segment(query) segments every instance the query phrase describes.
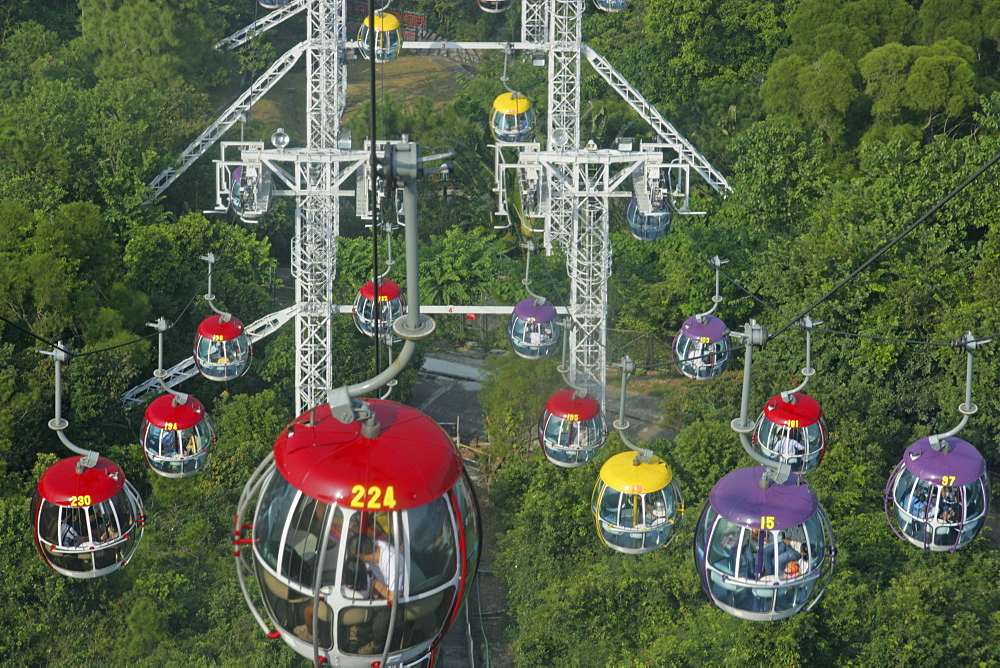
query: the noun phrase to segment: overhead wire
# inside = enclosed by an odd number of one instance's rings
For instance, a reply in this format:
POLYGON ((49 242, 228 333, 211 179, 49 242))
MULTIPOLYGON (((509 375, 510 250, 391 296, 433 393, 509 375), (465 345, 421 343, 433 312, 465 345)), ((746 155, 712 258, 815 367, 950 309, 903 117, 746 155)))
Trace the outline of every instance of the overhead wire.
MULTIPOLYGON (((157 336, 157 333, 141 336, 130 341, 86 352, 76 352, 70 349, 64 348, 36 334, 1 315, 0 316, 0 321, 29 336, 51 348, 62 352, 73 357, 81 357, 105 352, 126 346, 133 345, 157 336)), ((172 329, 175 322, 181 318, 188 309, 201 294, 196 292, 194 296, 190 299, 188 303, 167 327, 167 330, 172 329)), ((204 281, 201 285, 205 285, 204 281)))
POLYGON ((1000 151, 957 186, 915 221, 877 251, 843 279, 807 307, 787 324, 775 332, 768 335, 768 339, 772 339, 780 335, 790 327, 828 299, 913 231, 927 220, 953 198, 986 171, 1000 160, 1000 151))
MULTIPOLYGON (((959 193, 1000 160, 1000 151, 964 180, 911 224, 873 254, 854 270, 795 317, 789 318, 720 269, 719 273, 738 289, 760 305, 775 314, 786 322, 781 328, 768 335, 768 340, 774 339, 802 320, 814 309, 823 303, 928 219, 959 193)), ((814 331, 849 337, 898 342, 906 344, 951 347, 959 345, 955 342, 934 342, 856 334, 834 330, 813 327, 814 331)), ((662 366, 675 365, 687 360, 674 360, 670 362, 647 365, 637 365, 637 368, 648 369, 662 366)), ((704 255, 704 251, 687 230, 684 230, 686 236, 697 249, 704 255)), ((978 342, 985 342, 997 337, 997 334, 975 340, 978 342)), ((745 348, 745 345, 728 349, 732 352, 745 348)))
POLYGON ((377 138, 376 101, 377 97, 376 74, 376 43, 375 0, 368 0, 368 20, 370 24, 367 32, 369 55, 369 89, 370 99, 369 103, 370 169, 371 179, 369 201, 372 219, 372 249, 374 337, 373 336, 374 362, 376 374, 380 372, 380 350, 379 343, 381 307, 379 296, 378 230, 379 210, 377 160, 377 138))

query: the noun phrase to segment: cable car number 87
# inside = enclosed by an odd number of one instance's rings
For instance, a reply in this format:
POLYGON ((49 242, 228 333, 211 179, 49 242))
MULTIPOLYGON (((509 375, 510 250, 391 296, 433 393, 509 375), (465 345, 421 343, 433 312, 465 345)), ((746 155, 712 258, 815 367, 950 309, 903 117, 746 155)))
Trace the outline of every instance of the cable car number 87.
POLYGON ((351 492, 353 495, 349 505, 353 508, 360 508, 370 510, 376 510, 384 508, 394 509, 397 504, 395 498, 393 485, 388 486, 384 488, 377 486, 371 486, 367 488, 361 484, 353 486, 351 492))

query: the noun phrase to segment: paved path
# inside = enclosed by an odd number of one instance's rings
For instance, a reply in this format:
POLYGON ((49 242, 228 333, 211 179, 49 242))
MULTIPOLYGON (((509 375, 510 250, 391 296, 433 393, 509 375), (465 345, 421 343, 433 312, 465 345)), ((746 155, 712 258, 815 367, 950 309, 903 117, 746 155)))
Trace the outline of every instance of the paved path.
MULTIPOLYGON (((429 415, 443 425, 452 434, 457 421, 462 443, 469 443, 478 438, 485 438, 482 409, 479 405, 477 393, 481 386, 481 358, 461 354, 435 352, 427 356, 414 390, 413 407, 429 415)), ((630 424, 626 433, 633 442, 647 442, 660 438, 671 438, 676 434, 661 427, 662 399, 628 392, 624 415, 630 424)), ((609 385, 606 390, 607 402, 605 412, 609 425, 618 419, 620 395, 618 388, 609 385)))

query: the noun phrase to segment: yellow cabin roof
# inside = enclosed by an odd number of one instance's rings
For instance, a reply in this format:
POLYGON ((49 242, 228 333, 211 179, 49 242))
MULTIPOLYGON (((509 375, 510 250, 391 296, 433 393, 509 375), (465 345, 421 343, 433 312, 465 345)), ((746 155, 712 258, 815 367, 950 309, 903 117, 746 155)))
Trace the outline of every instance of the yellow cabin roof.
POLYGON ((653 455, 651 463, 633 464, 637 453, 633 451, 627 451, 611 457, 601 468, 600 477, 607 485, 621 492, 635 494, 643 494, 658 491, 668 486, 672 479, 672 470, 663 460, 653 455))
MULTIPOLYGON (((400 25, 399 21, 394 15, 386 13, 377 13, 374 17, 374 29, 379 32, 385 32, 397 30, 400 25)), ((371 26, 369 19, 372 17, 366 16, 364 20, 364 26, 371 26)))
POLYGON ((497 97, 493 104, 494 109, 501 113, 508 114, 517 114, 524 113, 531 108, 530 100, 522 95, 508 92, 497 97))

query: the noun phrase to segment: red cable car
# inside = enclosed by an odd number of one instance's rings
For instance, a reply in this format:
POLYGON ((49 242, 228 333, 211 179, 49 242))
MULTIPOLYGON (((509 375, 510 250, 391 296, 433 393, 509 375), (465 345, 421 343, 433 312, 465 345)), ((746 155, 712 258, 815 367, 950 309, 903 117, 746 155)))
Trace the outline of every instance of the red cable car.
POLYGON ((756 423, 752 440, 753 447, 765 457, 773 461, 790 464, 792 473, 808 473, 817 467, 825 454, 827 439, 827 429, 822 409, 816 400, 801 392, 777 394, 768 401, 756 423))
POLYGON ((205 465, 209 451, 216 441, 216 435, 203 404, 192 396, 172 393, 159 396, 147 407, 140 431, 140 436, 146 461, 153 470, 163 476, 173 478, 185 477, 201 470, 205 465))
POLYGON ((34 538, 40 554, 52 569, 66 576, 77 578, 93 578, 110 573, 128 564, 141 541, 145 520, 141 497, 115 463, 103 457, 98 457, 95 466, 88 468, 81 467, 84 456, 74 456, 55 463, 40 477, 31 508, 34 538))
POLYGON ((260 625, 275 638, 279 636, 300 655, 320 663, 368 668, 388 653, 387 665, 430 666, 436 647, 454 619, 475 574, 480 550, 480 521, 473 491, 454 443, 434 421, 418 411, 393 401, 367 400, 372 419, 340 423, 326 403, 300 415, 276 440, 271 466, 261 466, 247 484, 238 510, 236 533, 238 571, 245 597, 260 625), (251 572, 257 580, 266 622, 243 577, 251 572), (239 523, 252 512, 252 525, 239 523))
POLYGON ((378 317, 378 337, 383 338, 392 338, 392 322, 406 313, 406 306, 400 286, 394 281, 379 279, 377 302, 375 294, 375 281, 369 281, 362 286, 354 303, 353 314, 356 327, 365 335, 374 338, 376 329, 375 320, 377 311, 378 317), (380 306, 376 312, 376 302, 380 306))
POLYGON ((538 438, 546 457, 554 464, 568 468, 578 467, 590 462, 605 444, 607 436, 607 429, 603 413, 597 400, 586 395, 578 396, 579 392, 571 389, 557 392, 550 397, 540 419, 538 429, 538 438))
POLYGON ((207 379, 217 381, 233 380, 245 374, 249 368, 252 356, 252 345, 241 321, 227 314, 209 316, 202 321, 198 327, 194 341, 194 359, 199 372, 207 379))

